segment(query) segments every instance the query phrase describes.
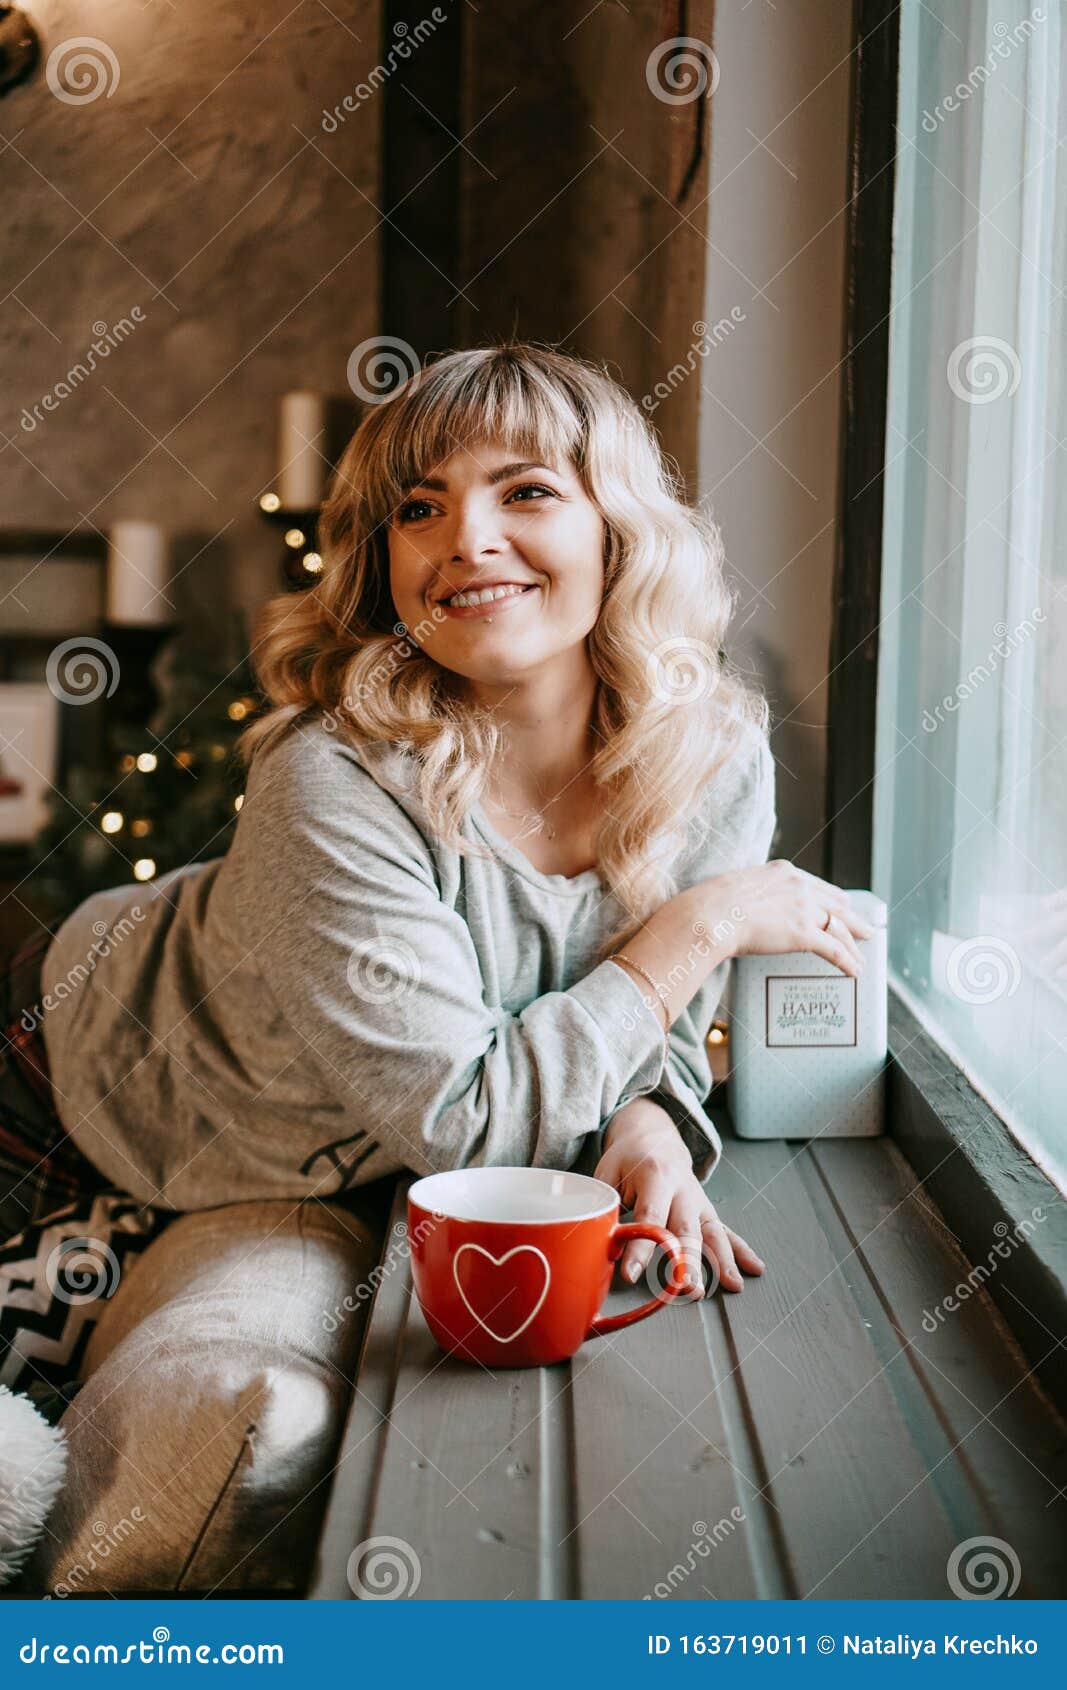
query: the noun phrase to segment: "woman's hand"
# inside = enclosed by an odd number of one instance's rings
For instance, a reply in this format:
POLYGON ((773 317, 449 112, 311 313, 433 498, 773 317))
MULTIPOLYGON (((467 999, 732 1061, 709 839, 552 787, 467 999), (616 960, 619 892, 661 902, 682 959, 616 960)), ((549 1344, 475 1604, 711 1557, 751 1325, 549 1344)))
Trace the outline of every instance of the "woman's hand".
POLYGON ((855 943, 856 938, 869 939, 875 931, 856 913, 844 891, 785 860, 775 860, 763 865, 715 876, 700 884, 712 898, 722 926, 730 926, 729 944, 732 955, 773 954, 806 951, 820 955, 847 974, 857 976, 865 966, 855 943), (728 910, 728 921, 718 912, 728 910))
MULTIPOLYGON (((642 1096, 615 1113, 604 1135, 604 1151, 594 1175, 617 1188, 623 1205, 633 1211, 633 1218, 668 1228, 678 1239, 686 1259, 689 1281, 685 1295, 703 1297, 702 1259, 707 1253, 724 1288, 740 1291, 744 1286, 739 1269, 754 1276, 763 1273, 764 1263, 741 1237, 723 1225, 693 1171, 691 1156, 667 1111, 650 1099, 642 1096)), ((644 1271, 655 1247, 651 1240, 627 1244, 621 1259, 622 1275, 633 1283, 644 1271)))

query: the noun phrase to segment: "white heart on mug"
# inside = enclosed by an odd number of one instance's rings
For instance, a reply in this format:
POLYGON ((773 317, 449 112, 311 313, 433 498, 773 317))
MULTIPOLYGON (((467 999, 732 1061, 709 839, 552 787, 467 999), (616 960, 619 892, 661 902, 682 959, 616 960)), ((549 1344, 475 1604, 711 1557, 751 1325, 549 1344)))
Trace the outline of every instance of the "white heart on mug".
POLYGON ((479 1244, 469 1241, 460 1245, 453 1258, 453 1277, 462 1300, 475 1321, 497 1342, 510 1343, 522 1333, 533 1321, 543 1304, 548 1293, 551 1276, 550 1264, 543 1252, 534 1245, 522 1244, 515 1246, 500 1257, 494 1257, 490 1251, 479 1244), (460 1259, 466 1251, 474 1251, 485 1257, 496 1268, 503 1267, 513 1256, 525 1252, 540 1259, 544 1272, 544 1284, 532 1309, 522 1322, 508 1334, 497 1333, 473 1307, 459 1278, 459 1267, 460 1259))

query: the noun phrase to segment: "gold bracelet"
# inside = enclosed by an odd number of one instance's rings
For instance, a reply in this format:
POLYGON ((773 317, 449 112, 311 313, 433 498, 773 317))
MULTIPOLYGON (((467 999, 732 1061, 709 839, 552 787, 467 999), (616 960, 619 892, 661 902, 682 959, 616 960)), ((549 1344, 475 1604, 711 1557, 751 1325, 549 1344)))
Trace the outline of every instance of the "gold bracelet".
POLYGON ((607 960, 626 963, 646 980, 662 1010, 664 1022, 664 1036, 669 1046, 670 1026, 670 1018, 666 1003, 658 991, 655 982, 650 974, 625 953, 612 953, 607 960))

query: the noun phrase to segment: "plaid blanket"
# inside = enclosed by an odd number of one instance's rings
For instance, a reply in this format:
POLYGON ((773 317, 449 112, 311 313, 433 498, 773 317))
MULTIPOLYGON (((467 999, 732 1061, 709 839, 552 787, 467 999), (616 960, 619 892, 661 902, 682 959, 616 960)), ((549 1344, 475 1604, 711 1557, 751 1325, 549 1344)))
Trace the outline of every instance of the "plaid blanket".
POLYGON ((0 974, 0 1240, 86 1190, 106 1183, 74 1146, 56 1113, 42 1028, 42 1017, 39 999, 41 963, 53 936, 43 927, 21 946, 0 974))
POLYGON ((29 1392, 44 1407, 47 1396, 62 1393, 76 1376, 94 1322, 141 1251, 173 1216, 173 1212, 145 1207, 113 1188, 73 1144, 56 1111, 41 1026, 40 967, 53 934, 42 928, 0 967, 0 1383, 29 1392))

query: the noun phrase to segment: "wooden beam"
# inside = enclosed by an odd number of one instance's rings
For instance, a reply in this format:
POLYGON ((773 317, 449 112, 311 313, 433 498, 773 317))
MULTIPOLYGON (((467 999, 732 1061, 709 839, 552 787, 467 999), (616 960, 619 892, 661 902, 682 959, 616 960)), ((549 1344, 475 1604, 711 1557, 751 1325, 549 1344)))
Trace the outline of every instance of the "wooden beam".
POLYGON ((844 887, 870 885, 883 500, 898 66, 899 0, 856 0, 848 234, 848 281, 843 393, 841 497, 834 576, 830 657, 825 862, 825 875, 844 887))

